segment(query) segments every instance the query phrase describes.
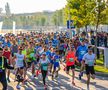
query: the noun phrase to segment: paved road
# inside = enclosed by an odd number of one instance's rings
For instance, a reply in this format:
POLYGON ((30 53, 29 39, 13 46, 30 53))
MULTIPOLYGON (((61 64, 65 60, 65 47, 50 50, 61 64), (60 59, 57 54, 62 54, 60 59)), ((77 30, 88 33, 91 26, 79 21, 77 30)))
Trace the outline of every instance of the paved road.
MULTIPOLYGON (((83 76, 82 81, 79 81, 78 78, 78 72, 76 72, 76 76, 75 80, 76 86, 72 86, 71 81, 71 75, 67 75, 62 69, 59 73, 59 78, 54 80, 55 81, 52 81, 50 76, 49 76, 47 81, 48 85, 48 90, 86 90, 86 75, 83 76)), ((95 80, 91 80, 90 90, 108 90, 108 78, 98 76, 97 75, 95 80)), ((24 86, 23 84, 21 90, 44 90, 44 89, 41 78, 37 78, 37 76, 35 79, 31 79, 29 83, 28 81, 24 86)), ((14 82, 14 76, 15 75, 11 74, 11 81, 12 82, 8 83, 8 86, 9 90, 17 90, 16 87, 17 82, 14 82)), ((32 76, 31 75, 30 71, 29 73, 28 71, 28 77, 32 76)), ((0 90, 2 90, 1 87, 2 87, 0 84, 0 90)))

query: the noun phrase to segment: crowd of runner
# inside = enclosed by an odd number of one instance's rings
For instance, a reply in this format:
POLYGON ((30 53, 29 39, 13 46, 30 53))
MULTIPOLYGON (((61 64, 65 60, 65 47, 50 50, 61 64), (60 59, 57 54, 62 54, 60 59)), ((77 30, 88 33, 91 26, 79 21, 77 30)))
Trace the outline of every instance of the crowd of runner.
POLYGON ((0 39, 0 82, 1 82, 3 86, 3 90, 7 90, 7 81, 9 84, 10 80, 10 73, 14 73, 15 74, 15 78, 14 78, 18 83, 16 87, 18 89, 22 88, 21 87, 21 83, 23 84, 29 80, 31 78, 39 77, 37 76, 41 73, 42 74, 43 82, 45 89, 47 88, 46 79, 48 76, 52 78, 53 81, 56 78, 58 78, 60 69, 62 69, 61 66, 62 64, 64 67, 64 72, 65 70, 67 74, 72 73, 72 85, 75 85, 75 80, 74 82, 75 74, 75 67, 77 64, 80 68, 79 79, 80 80, 83 75, 84 69, 85 69, 87 76, 87 89, 89 90, 90 77, 95 78, 95 73, 94 69, 95 61, 95 54, 93 54, 93 50, 92 46, 90 46, 89 40, 85 36, 81 36, 75 35, 71 40, 68 32, 62 33, 55 32, 57 33, 50 33, 44 34, 46 33, 39 33, 31 32, 29 33, 21 33, 16 35, 12 34, 5 34, 3 37, 1 34, 0 39), (28 77, 27 73, 30 69, 31 67, 31 73, 32 73, 31 77, 28 77), (13 69, 14 72, 11 72, 10 69, 13 69), (8 68, 7 70, 5 69, 8 68))

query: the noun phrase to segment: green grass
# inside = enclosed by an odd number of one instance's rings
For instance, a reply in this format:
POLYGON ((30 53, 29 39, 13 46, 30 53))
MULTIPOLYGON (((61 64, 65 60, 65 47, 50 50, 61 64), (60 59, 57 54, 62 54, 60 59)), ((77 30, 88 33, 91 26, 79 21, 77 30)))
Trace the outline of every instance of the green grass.
POLYGON ((105 68, 104 66, 104 62, 102 54, 99 60, 98 58, 96 61, 95 71, 103 73, 107 73, 108 75, 108 68, 105 68))

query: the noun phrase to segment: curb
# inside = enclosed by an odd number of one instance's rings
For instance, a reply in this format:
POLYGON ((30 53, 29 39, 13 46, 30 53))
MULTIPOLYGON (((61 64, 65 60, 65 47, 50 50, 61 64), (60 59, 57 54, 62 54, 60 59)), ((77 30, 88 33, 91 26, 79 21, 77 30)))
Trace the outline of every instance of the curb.
POLYGON ((108 77, 108 74, 107 73, 95 72, 95 73, 97 76, 108 77))
MULTIPOLYGON (((108 74, 106 73, 99 72, 95 72, 95 75, 104 77, 108 77, 108 74)), ((80 72, 80 70, 78 69, 74 70, 80 72)))

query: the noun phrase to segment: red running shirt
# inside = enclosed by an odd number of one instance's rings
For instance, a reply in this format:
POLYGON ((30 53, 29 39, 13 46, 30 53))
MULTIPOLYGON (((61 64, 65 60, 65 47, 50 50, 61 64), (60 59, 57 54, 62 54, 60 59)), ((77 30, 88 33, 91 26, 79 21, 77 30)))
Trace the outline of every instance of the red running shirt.
POLYGON ((4 51, 3 54, 3 56, 7 58, 9 61, 11 53, 10 51, 4 51))
POLYGON ((69 66, 70 66, 75 64, 76 57, 75 56, 75 52, 69 51, 68 52, 66 56, 66 65, 69 66))

